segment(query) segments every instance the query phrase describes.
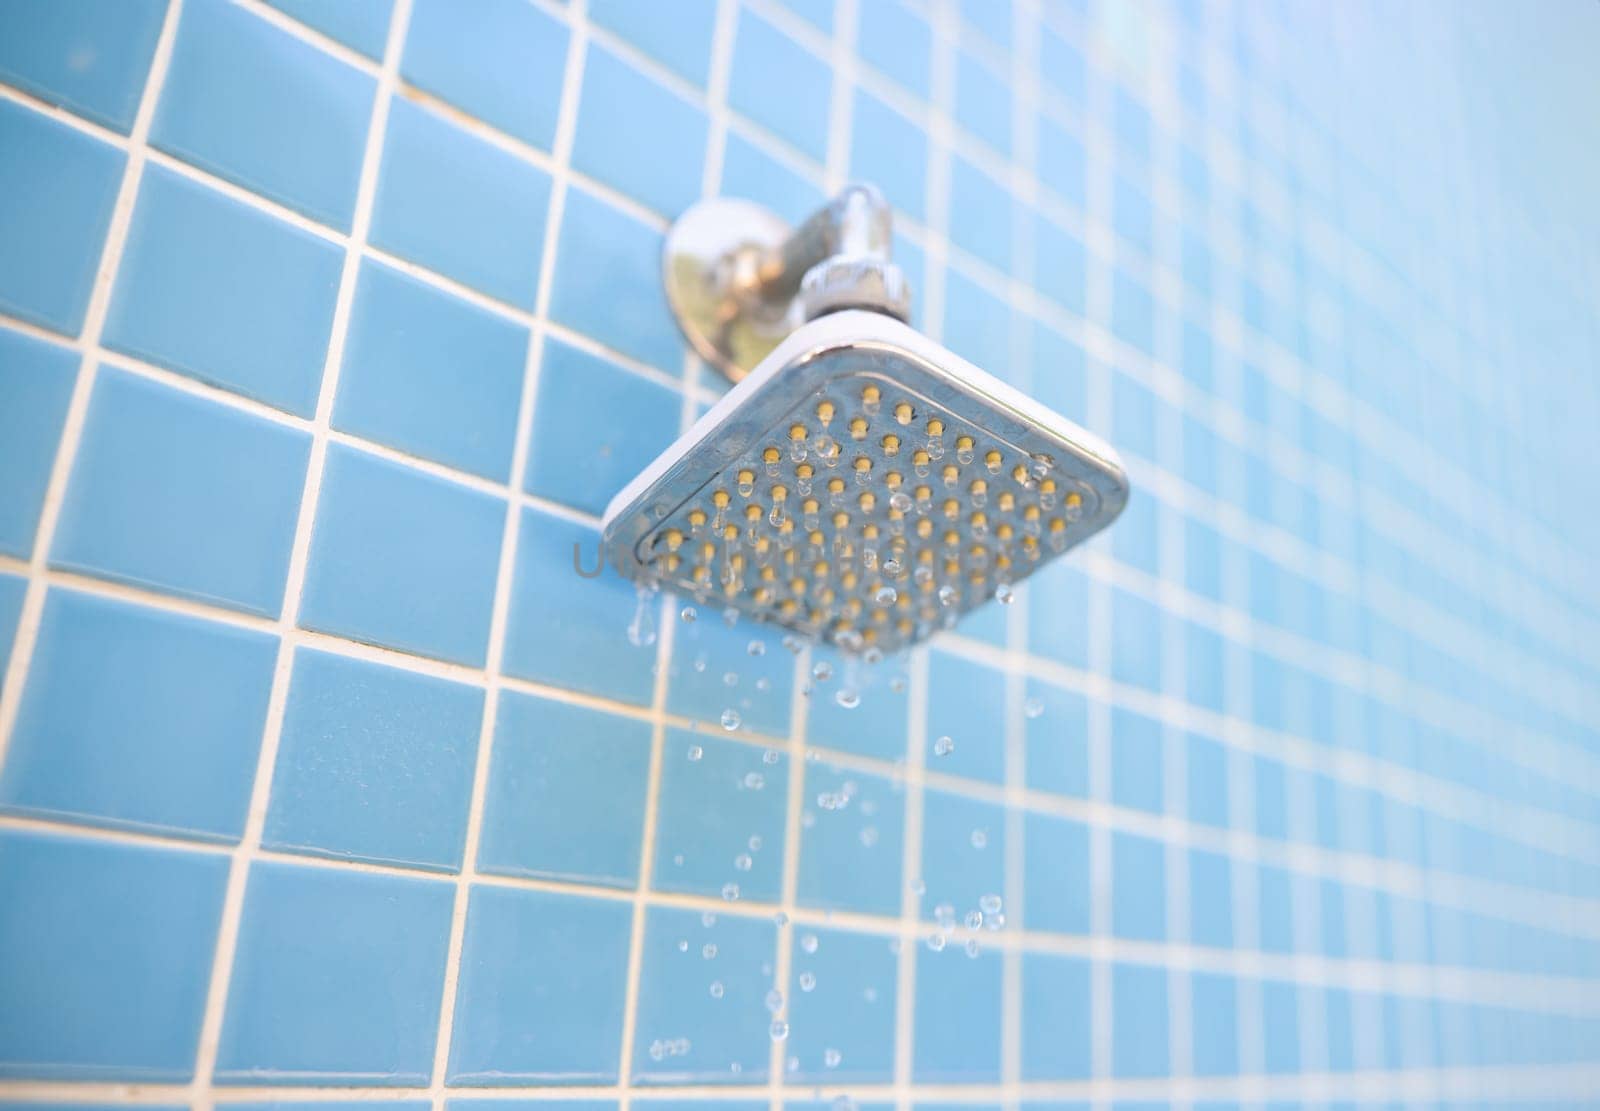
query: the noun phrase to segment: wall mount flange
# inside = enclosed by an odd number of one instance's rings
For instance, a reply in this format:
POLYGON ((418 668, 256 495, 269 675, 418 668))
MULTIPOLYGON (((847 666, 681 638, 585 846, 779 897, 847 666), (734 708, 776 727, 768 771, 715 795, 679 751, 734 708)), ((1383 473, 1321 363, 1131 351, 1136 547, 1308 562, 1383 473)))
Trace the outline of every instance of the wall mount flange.
POLYGON ((866 309, 909 322, 912 294, 903 272, 892 260, 892 221, 889 206, 875 186, 856 184, 848 187, 796 229, 758 204, 729 197, 698 202, 679 217, 667 235, 663 260, 665 293, 681 330, 697 354, 735 383, 741 380, 798 326, 825 314, 846 309, 866 309))

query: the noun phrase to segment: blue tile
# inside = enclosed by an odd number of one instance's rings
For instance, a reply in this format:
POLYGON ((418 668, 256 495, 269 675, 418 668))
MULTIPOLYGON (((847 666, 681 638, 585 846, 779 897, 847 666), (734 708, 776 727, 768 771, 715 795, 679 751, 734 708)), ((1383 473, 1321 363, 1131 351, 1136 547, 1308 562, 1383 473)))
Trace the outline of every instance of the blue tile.
POLYGON ((1040 953, 1025 953, 1022 958, 1021 1077, 1024 1081, 1076 1080, 1090 1077, 1092 1036, 1090 966, 1085 960, 1040 953))
POLYGON ((883 0, 861 6, 859 10, 858 49, 862 60, 916 96, 926 100, 930 95, 932 35, 928 22, 919 12, 895 0, 883 0))
POLYGON ((952 219, 949 234, 953 244, 1005 274, 1010 274, 1012 255, 1012 198, 1004 186, 987 173, 961 157, 956 156, 951 159, 950 208, 959 218, 952 219))
POLYGON ((1227 857, 1201 849, 1191 849, 1189 853, 1189 919, 1190 939, 1194 944, 1229 949, 1234 943, 1231 868, 1227 857))
POLYGON ((71 350, 12 329, 0 328, 0 472, 8 476, 0 488, 0 552, 25 559, 31 555, 37 526, 78 369, 79 356, 71 350))
POLYGON ((836 13, 834 0, 777 0, 786 8, 825 34, 831 35, 834 30, 836 13))
POLYGON ((1029 610, 1028 633, 1030 649, 1046 658, 1067 666, 1083 669, 1088 667, 1088 635, 1086 619, 1089 603, 1089 582, 1083 570, 1067 559, 1050 564, 1029 579, 1027 594, 1029 610))
POLYGON ((1111 801, 1118 806, 1159 814, 1163 812, 1163 742, 1160 722, 1120 706, 1113 709, 1111 719, 1111 801))
POLYGON ((1193 1040, 1192 1056, 1194 1072, 1201 1076, 1233 1076, 1239 1069, 1237 1038, 1237 993, 1234 979, 1229 975, 1196 971, 1191 973, 1190 986, 1192 1013, 1191 1025, 1193 1040))
POLYGON ((67 0, 50 4, 12 4, 0 9, 0 77, 42 98, 125 134, 131 129, 161 27, 166 4, 161 0, 67 0))
POLYGON ((506 510, 500 499, 341 445, 329 447, 299 615, 304 627, 473 666, 484 663, 506 510))
POLYGON ((1160 648, 1161 614, 1155 606, 1144 598, 1120 589, 1112 591, 1112 638, 1111 669, 1114 680, 1155 691, 1160 689, 1161 652, 1160 648))
POLYGON ((1088 705, 1083 695, 1032 680, 1027 687, 1028 706, 1038 709, 1037 715, 1025 718, 1026 782, 1031 789, 1081 798, 1088 795, 1088 705))
POLYGON ((1288 953, 1294 950, 1292 878, 1285 870, 1274 865, 1261 864, 1258 869, 1257 887, 1259 908, 1258 945, 1261 950, 1272 953, 1288 953))
POLYGON ((1085 311, 1087 283, 1087 263, 1084 245, 1077 236, 1045 216, 1036 213, 1033 220, 1034 254, 1034 283, 1040 292, 1063 308, 1080 315, 1085 311))
POLYGON ((773 987, 771 971, 776 949, 776 928, 770 921, 654 906, 647 911, 631 1067, 633 1082, 650 1085, 682 1083, 759 1084, 767 1082, 770 1041, 766 995, 773 987))
POLYGON ((652 886, 657 890, 775 902, 780 899, 785 835, 783 805, 790 771, 788 756, 781 751, 672 728, 665 736, 658 804, 652 886))
MULTIPOLYGON (((596 528, 530 509, 522 511, 503 664, 508 674, 643 705, 649 704, 654 682, 652 671, 657 655, 654 646, 632 646, 626 632, 638 606, 635 587, 608 571, 593 579, 580 578, 573 568, 577 558, 586 569, 597 565, 599 538, 596 528)), ((647 614, 655 614, 659 599, 652 599, 647 614)))
POLYGON ((483 0, 467 6, 444 0, 418 0, 412 10, 400 72, 405 80, 526 143, 549 151, 554 142, 570 36, 564 23, 536 7, 514 0, 483 0))
POLYGON ((1090 928, 1090 898, 1089 831, 1084 825, 1072 820, 1030 811, 1024 818, 1024 920, 1029 931, 1086 935, 1090 928))
POLYGON ((1112 306, 1112 331, 1117 338, 1149 356, 1154 354, 1155 308, 1150 292, 1141 281, 1119 269, 1114 272, 1112 306))
POLYGON ((715 0, 680 0, 670 5, 637 3, 632 0, 594 0, 589 6, 588 16, 595 24, 613 31, 643 52, 692 83, 704 87, 708 82, 716 8, 715 0))
POLYGON ((273 636, 69 591, 55 590, 48 595, 10 754, 0 781, 0 805, 10 811, 215 840, 236 840, 243 832, 266 715, 278 643, 273 636))
POLYGON ((1138 185, 1118 173, 1115 178, 1112 200, 1112 215, 1113 229, 1126 245, 1130 245, 1147 257, 1154 251, 1154 215, 1150 198, 1138 185))
POLYGON ((8 663, 27 588, 27 580, 19 576, 0 573, 0 689, 3 689, 3 676, 8 663))
POLYGON ((184 1083, 192 1077, 229 864, 226 856, 174 851, 16 830, 0 830, 0 950, 11 957, 0 965, 0 1076, 17 1078, 184 1083))
POLYGON ((1080 138, 1045 117, 1037 119, 1037 163, 1035 172, 1041 186, 1082 210, 1086 205, 1088 164, 1086 151, 1080 138))
POLYGON ((1081 52, 1050 27, 1040 26, 1040 76, 1046 90, 1081 104, 1086 100, 1086 64, 1081 52))
MULTIPOLYGON (((616 1100, 571 1099, 549 1100, 541 1096, 534 1099, 503 1098, 497 1099, 488 1099, 476 1096, 468 1098, 446 1100, 446 1107, 451 1111, 617 1111, 619 1105, 616 1100)), ((426 1111, 430 1104, 424 1103, 419 1111, 426 1111)), ((296 1111, 296 1108, 282 1108, 277 1111, 296 1111)), ((660 1108, 666 1106, 657 1102, 654 1107, 660 1108)))
POLYGON ((223 1084, 261 1084, 423 1086, 431 1075, 455 885, 445 882, 259 860, 250 869, 216 1066, 216 1079, 223 1084))
POLYGON ((1119 1078, 1161 1077, 1169 1074, 1168 1038, 1169 1018, 1166 969, 1130 964, 1117 964, 1112 967, 1112 1073, 1119 1078))
POLYGON ((345 859, 455 871, 461 862, 483 704, 482 689, 305 648, 296 653, 262 842, 266 847, 345 859))
POLYGON ((980 949, 975 957, 968 954, 962 945, 953 943, 938 952, 919 945, 916 970, 915 1033, 911 1079, 918 1084, 995 1084, 1000 1081, 1001 1055, 1002 960, 996 951, 980 949))
POLYGON ((686 347, 665 299, 661 278, 662 234, 579 188, 572 188, 566 197, 550 306, 550 318, 586 334, 608 346, 675 376, 682 374, 686 347))
POLYGON ((808 745, 840 750, 892 762, 905 758, 908 735, 908 683, 903 669, 892 660, 873 667, 859 667, 855 681, 850 680, 850 658, 824 645, 813 645, 811 658, 813 669, 824 662, 831 671, 831 677, 825 680, 811 679, 812 691, 806 716, 806 737, 808 745), (860 702, 854 707, 843 707, 838 700, 839 691, 850 685, 859 690, 860 702))
POLYGON ((1012 145, 1011 129, 1012 121, 1011 91, 1004 80, 965 51, 957 51, 955 119, 959 126, 1004 156, 1010 156, 1012 145))
POLYGON ((926 888, 921 900, 921 917, 933 919, 939 906, 951 906, 958 922, 969 912, 980 908, 983 897, 1004 892, 1005 816, 1002 806, 929 788, 924 793, 923 836, 920 877, 926 888))
POLYGON ((832 75, 829 65, 764 19, 741 6, 728 91, 728 105, 818 162, 824 161, 827 151, 832 75))
POLYGON ((533 310, 537 296, 551 182, 548 173, 458 128, 437 115, 400 97, 391 106, 372 220, 371 243, 517 307, 533 310))
POLYGON ((800 858, 796 901, 805 906, 897 917, 905 888, 902 877, 904 808, 904 786, 875 775, 810 761, 805 767, 800 858))
POLYGON ((1297 989, 1294 983, 1280 981, 1264 981, 1261 985, 1261 1020, 1264 1044, 1264 1066, 1267 1074, 1285 1074, 1298 1072, 1300 1068, 1300 1049, 1297 989))
POLYGON ((105 345, 304 416, 313 414, 321 381, 344 254, 341 248, 162 168, 147 167, 105 328, 105 345))
POLYGON ((308 435, 129 374, 102 367, 95 387, 50 557, 53 565, 274 617, 281 604, 309 449, 308 435))
POLYGON ((11 101, 0 102, 0 241, 7 243, 7 265, 0 269, 0 309, 58 332, 76 336, 83 323, 120 182, 125 155, 108 144, 11 101))
POLYGON ((509 476, 529 340, 527 328, 387 266, 366 259, 362 264, 353 305, 332 421, 336 428, 500 482, 509 476))
POLYGON ((741 620, 732 626, 718 619, 714 604, 703 607, 697 620, 679 623, 668 678, 667 708, 670 712, 703 722, 717 723, 729 708, 738 716, 738 728, 774 737, 788 736, 794 672, 793 656, 781 647, 780 631, 741 620))
POLYGON ((477 886, 472 891, 465 930, 447 1081, 467 1085, 599 1084, 616 1082, 622 1034, 618 1016, 623 1012, 633 911, 629 902, 576 897, 553 893, 477 886))
POLYGON ((243 8, 221 0, 193 0, 185 5, 150 137, 151 145, 344 231, 351 227, 376 86, 374 79, 243 8))
POLYGON ((548 337, 542 355, 525 483, 526 491, 600 515, 613 497, 675 440, 683 401, 676 392, 620 367, 611 361, 548 337))
POLYGON ((328 3, 324 0, 268 0, 272 5, 335 40, 375 60, 381 59, 388 34, 393 0, 342 0, 338 3, 328 3))
POLYGON ((501 691, 477 862, 479 871, 560 880, 575 880, 621 888, 633 888, 638 876, 652 729, 648 722, 508 691, 501 691))
MULTIPOLYGON (((1014 377, 1023 369, 1013 363, 1011 356, 1013 310, 1007 302, 953 266, 945 270, 945 299, 942 339, 950 349, 988 373, 1017 385, 1023 385, 1014 377)), ((976 620, 998 611, 983 608, 970 615, 976 620)))
POLYGON ((1113 934, 1120 938, 1142 941, 1160 941, 1166 938, 1166 875, 1164 846, 1161 842, 1140 836, 1118 832, 1112 835, 1113 934))
POLYGON ((875 183, 894 207, 920 223, 924 218, 926 195, 925 168, 928 158, 928 137, 923 127, 865 91, 857 90, 854 102, 850 159, 850 173, 853 179, 875 183))
POLYGON ((573 168, 599 180, 664 215, 673 217, 699 198, 709 123, 702 110, 601 47, 591 43, 585 65, 576 134, 571 157, 573 168))
POLYGON ((793 946, 787 1018, 790 1027, 785 1046, 785 1058, 798 1064, 785 1072, 786 1082, 797 1084, 890 1084, 894 1078, 898 957, 888 938, 847 933, 837 930, 797 928, 790 939, 793 946))
POLYGON ((820 207, 827 199, 818 185, 809 177, 736 132, 726 135, 720 195, 751 200, 763 205, 792 224, 800 224, 820 207))
POLYGON ((928 659, 928 699, 926 729, 929 741, 926 765, 931 771, 985 780, 999 785, 1005 782, 1006 675, 981 664, 934 650, 928 659), (949 736, 954 748, 941 756, 936 740, 941 736, 949 736))

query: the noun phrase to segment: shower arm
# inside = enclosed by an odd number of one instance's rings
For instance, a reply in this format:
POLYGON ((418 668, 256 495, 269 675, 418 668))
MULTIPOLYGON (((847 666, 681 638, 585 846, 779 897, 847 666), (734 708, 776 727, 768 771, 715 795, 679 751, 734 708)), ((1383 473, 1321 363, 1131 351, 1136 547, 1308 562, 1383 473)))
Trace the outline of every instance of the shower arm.
POLYGON ((682 331, 699 355, 736 383, 797 326, 828 313, 850 309, 875 311, 907 323, 911 309, 911 291, 902 271, 892 260, 892 216, 888 203, 876 186, 854 183, 793 230, 773 213, 748 202, 721 197, 696 204, 675 222, 666 241, 664 276, 667 296, 682 331))

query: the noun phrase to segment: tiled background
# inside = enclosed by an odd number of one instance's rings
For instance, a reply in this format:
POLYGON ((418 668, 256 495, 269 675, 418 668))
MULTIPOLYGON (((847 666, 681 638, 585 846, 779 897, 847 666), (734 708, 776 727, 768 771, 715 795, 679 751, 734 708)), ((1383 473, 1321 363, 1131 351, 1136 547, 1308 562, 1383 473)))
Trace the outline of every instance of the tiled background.
POLYGON ((1576 1105, 1600 1093, 1600 576, 1594 567, 1599 263, 1594 6, 1080 4, 866 0, 273 0, 6 0, 0 27, 0 1102, 462 1109, 489 1098, 557 1107, 822 1107, 839 1094, 898 1107, 1576 1105), (867 675, 658 599, 653 645, 631 645, 632 589, 571 570, 607 499, 717 394, 718 382, 684 354, 656 280, 662 230, 698 196, 747 195, 796 218, 852 176, 878 182, 892 199, 924 329, 1110 438, 1128 458, 1138 495, 1112 532, 932 646, 867 675), (939 905, 990 919, 934 948, 939 905), (766 995, 775 989, 788 1037, 773 1040, 766 995))

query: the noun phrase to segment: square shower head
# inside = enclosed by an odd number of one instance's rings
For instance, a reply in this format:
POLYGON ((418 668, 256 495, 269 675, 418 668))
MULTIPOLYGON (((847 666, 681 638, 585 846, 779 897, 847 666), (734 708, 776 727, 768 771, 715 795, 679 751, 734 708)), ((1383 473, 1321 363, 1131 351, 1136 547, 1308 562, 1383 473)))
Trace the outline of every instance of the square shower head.
POLYGON ((1109 524, 1127 503, 1128 483, 1116 454, 1098 438, 887 315, 843 310, 799 327, 608 505, 602 530, 608 557, 623 575, 704 600, 715 599, 753 618, 833 642, 848 652, 873 647, 886 653, 921 641, 1109 524))

